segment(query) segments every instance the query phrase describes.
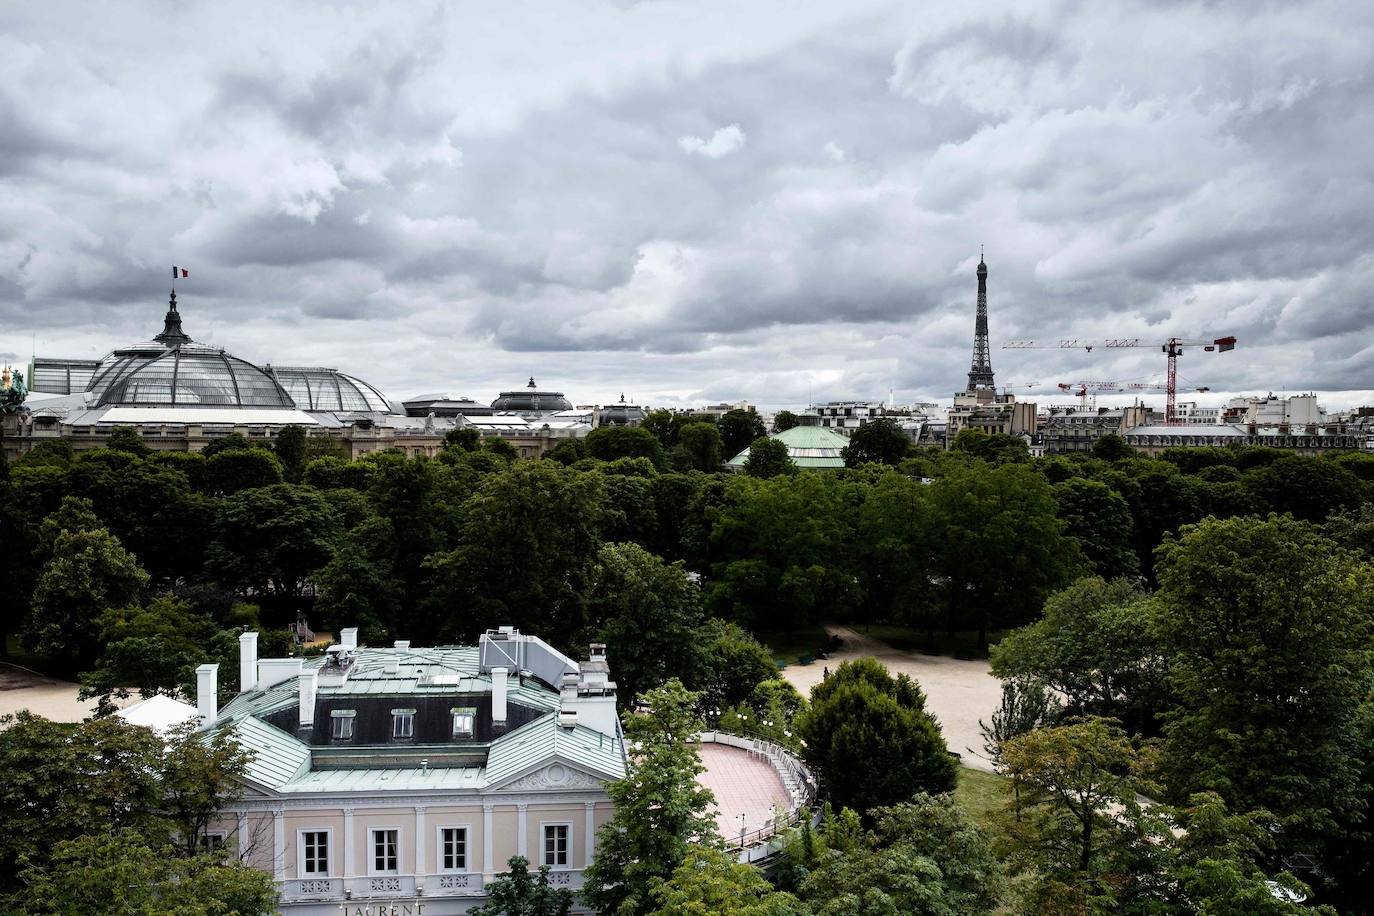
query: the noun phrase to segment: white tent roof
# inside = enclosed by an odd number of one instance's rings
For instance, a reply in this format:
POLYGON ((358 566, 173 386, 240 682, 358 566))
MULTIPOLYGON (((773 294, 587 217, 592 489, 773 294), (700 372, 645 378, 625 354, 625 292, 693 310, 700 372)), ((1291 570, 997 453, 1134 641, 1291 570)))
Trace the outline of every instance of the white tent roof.
POLYGON ((131 724, 145 726, 160 734, 164 734, 173 728, 198 716, 196 707, 159 694, 120 710, 114 714, 131 724))

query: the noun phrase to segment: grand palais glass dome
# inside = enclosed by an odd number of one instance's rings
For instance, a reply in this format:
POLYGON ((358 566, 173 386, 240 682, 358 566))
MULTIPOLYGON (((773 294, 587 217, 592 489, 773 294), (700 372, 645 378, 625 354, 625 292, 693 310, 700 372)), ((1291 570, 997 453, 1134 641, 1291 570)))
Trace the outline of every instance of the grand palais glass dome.
POLYGON ((117 349, 98 362, 87 388, 89 405, 99 407, 200 407, 300 409, 310 411, 351 411, 392 413, 392 408, 380 392, 367 383, 332 369, 258 366, 213 347, 196 343, 183 331, 173 291, 163 330, 151 341, 117 349))

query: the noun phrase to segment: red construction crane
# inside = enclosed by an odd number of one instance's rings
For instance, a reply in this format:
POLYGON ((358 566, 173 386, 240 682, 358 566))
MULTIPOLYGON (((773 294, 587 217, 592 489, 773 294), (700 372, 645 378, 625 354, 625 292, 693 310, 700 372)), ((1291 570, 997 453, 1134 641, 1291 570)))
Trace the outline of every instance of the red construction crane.
POLYGON ((1090 352, 1095 348, 1142 348, 1159 346, 1167 355, 1167 382, 1166 423, 1172 425, 1176 423, 1175 411, 1176 391, 1176 361, 1186 347, 1202 347, 1205 352, 1224 352, 1234 349, 1237 337, 1227 336, 1213 339, 1187 339, 1176 337, 1167 338, 1162 344, 1138 338, 1091 340, 1068 339, 1055 342, 1039 342, 1031 340, 1012 341, 1003 345, 1002 349, 1084 349, 1090 352))

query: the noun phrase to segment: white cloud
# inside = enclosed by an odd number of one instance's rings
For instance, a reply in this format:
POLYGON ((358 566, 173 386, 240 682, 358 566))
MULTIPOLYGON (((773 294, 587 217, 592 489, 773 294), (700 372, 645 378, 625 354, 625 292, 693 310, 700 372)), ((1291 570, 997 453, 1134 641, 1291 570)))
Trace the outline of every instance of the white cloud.
POLYGON ((738 123, 733 123, 716 130, 709 140, 694 136, 684 136, 680 138, 679 145, 685 152, 698 154, 713 159, 721 158, 737 151, 745 145, 746 135, 738 123))
MULTIPOLYGON (((482 398, 534 374, 583 403, 632 391, 645 400, 744 397, 767 405, 843 396, 945 399, 967 372, 978 244, 987 243, 993 347, 1010 338, 1236 333, 1237 351, 1188 364, 1189 379, 1214 390, 1374 389, 1373 316, 1374 252, 1374 5, 1322 0, 1307 4, 997 2, 798 4, 784 0, 580 4, 571 16, 558 0, 417 7, 186 3, 92 7, 59 1, 0 6, 0 354, 28 352, 31 332, 41 354, 87 356, 154 331, 165 307, 164 263, 192 263, 196 282, 178 291, 189 331, 259 360, 340 365, 400 398, 422 390, 454 390, 482 398)), ((997 351, 999 380, 1158 377, 1160 362, 1149 352, 997 351)))

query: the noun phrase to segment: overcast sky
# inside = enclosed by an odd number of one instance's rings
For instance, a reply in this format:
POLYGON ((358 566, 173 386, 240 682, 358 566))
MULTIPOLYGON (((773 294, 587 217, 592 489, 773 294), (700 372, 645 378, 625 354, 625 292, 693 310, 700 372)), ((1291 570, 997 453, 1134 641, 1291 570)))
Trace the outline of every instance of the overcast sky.
POLYGON ((44 1, 0 5, 0 361, 39 355, 92 357, 160 330, 173 263, 191 270, 177 290, 188 333, 256 362, 334 366, 369 379, 394 399, 439 390, 485 399, 532 376, 583 404, 626 396, 656 406, 742 398, 773 407, 848 397, 947 400, 969 370, 979 244, 986 245, 993 364, 999 384, 1162 379, 1159 350, 999 350, 1008 339, 1237 335, 1234 353, 1185 355, 1182 384, 1227 392, 1321 390, 1332 407, 1374 400, 1374 175, 1374 3, 899 2, 742 0, 381 3, 181 2, 76 3, 44 1))

